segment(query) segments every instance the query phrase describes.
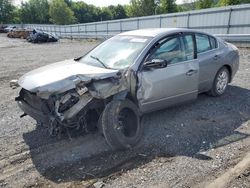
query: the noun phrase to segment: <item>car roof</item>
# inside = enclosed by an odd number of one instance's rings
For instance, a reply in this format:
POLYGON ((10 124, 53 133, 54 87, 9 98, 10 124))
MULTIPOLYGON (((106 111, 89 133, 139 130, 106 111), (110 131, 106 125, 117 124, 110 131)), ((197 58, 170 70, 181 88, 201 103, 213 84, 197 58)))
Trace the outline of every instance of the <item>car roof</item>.
POLYGON ((183 28, 149 28, 147 29, 142 29, 129 31, 118 34, 121 35, 125 35, 140 36, 151 37, 155 37, 159 35, 163 35, 170 34, 178 32, 195 32, 207 34, 207 33, 202 32, 189 29, 183 28))

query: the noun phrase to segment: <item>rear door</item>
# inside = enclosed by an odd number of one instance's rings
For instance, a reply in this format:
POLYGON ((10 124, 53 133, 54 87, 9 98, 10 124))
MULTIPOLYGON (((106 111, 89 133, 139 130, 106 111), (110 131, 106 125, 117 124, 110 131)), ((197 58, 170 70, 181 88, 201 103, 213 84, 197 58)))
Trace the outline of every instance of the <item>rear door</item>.
POLYGON ((222 55, 220 51, 219 53, 217 40, 213 37, 205 34, 196 33, 195 35, 197 47, 197 51, 199 62, 200 71, 199 84, 199 91, 201 92, 209 90, 212 86, 215 75, 218 70, 219 62, 222 55))
POLYGON ((180 35, 178 35, 167 37, 159 41, 155 46, 157 46, 149 56, 147 57, 145 62, 154 59, 165 59, 168 63, 167 67, 159 68, 153 68, 149 70, 144 68, 138 73, 138 85, 137 97, 141 111, 145 113, 151 111, 167 107, 176 104, 191 100, 196 98, 198 93, 198 85, 199 65, 197 60, 195 57, 194 39, 195 41, 194 35, 190 34, 180 35))

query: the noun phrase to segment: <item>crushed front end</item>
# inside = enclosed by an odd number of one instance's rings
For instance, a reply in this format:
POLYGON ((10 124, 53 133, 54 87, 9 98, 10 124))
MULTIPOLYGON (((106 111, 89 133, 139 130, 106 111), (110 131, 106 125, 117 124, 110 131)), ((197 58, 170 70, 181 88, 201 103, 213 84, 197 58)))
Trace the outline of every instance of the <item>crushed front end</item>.
POLYGON ((29 115, 39 123, 49 128, 50 135, 57 135, 61 133, 65 128, 74 128, 83 130, 86 132, 96 130, 99 118, 104 108, 106 103, 113 99, 111 98, 118 93, 126 91, 127 87, 124 80, 120 76, 115 78, 114 77, 96 80, 92 80, 87 82, 81 82, 75 85, 75 87, 63 92, 55 92, 50 94, 46 93, 32 92, 23 88, 20 91, 19 96, 15 99, 20 107, 24 113, 22 116, 29 115))
POLYGON ((29 115, 39 123, 49 128, 51 135, 55 135, 61 132, 65 129, 72 128, 83 129, 87 131, 91 131, 97 128, 99 118, 105 106, 115 95, 128 90, 128 85, 126 71, 121 71, 92 66, 77 62, 73 60, 67 60, 65 61, 49 65, 48 65, 27 73, 18 80, 14 80, 10 82, 10 86, 14 89, 20 86, 21 88, 19 95, 16 99, 17 103, 24 113, 22 116, 29 115))
POLYGON ((23 111, 24 113, 30 116, 34 119, 39 123, 44 125, 49 128, 51 135, 56 135, 60 133, 64 128, 83 128, 87 130, 90 126, 90 124, 94 122, 97 117, 93 118, 93 116, 99 116, 100 111, 103 107, 103 101, 96 99, 91 96, 89 92, 81 90, 72 89, 68 91, 61 94, 52 95, 47 99, 43 99, 31 92, 24 89, 21 89, 19 97, 16 98, 18 105, 23 111))

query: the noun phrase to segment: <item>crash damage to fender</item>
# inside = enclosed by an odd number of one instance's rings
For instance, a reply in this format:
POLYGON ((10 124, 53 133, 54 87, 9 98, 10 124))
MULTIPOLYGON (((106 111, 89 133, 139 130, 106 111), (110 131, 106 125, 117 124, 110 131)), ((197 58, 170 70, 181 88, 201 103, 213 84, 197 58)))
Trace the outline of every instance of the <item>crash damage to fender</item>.
POLYGON ((23 115, 28 115, 35 119, 36 121, 45 125, 50 128, 50 133, 53 135, 60 133, 64 127, 74 127, 78 128, 82 127, 87 130, 93 128, 93 124, 97 124, 98 118, 101 114, 106 103, 113 99, 111 98, 120 93, 127 93, 128 89, 128 80, 126 75, 126 71, 120 71, 112 69, 106 69, 85 64, 72 60, 67 60, 62 62, 56 63, 43 67, 39 68, 24 75, 18 81, 18 85, 22 87, 19 95, 16 99, 20 108, 24 111, 23 115))

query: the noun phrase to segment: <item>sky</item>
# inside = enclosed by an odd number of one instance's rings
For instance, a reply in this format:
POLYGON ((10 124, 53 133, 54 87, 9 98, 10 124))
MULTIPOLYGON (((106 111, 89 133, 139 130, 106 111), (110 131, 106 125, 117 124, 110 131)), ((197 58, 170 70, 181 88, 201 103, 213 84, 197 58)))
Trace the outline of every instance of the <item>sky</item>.
MULTIPOLYGON (((123 5, 125 4, 129 4, 130 0, 82 0, 88 4, 92 4, 96 6, 102 7, 111 5, 115 5, 119 4, 123 5)), ((21 1, 28 1, 26 0, 14 0, 16 5, 20 5, 21 3, 21 1)), ((182 0, 178 0, 175 2, 180 3, 182 2, 182 0)))

